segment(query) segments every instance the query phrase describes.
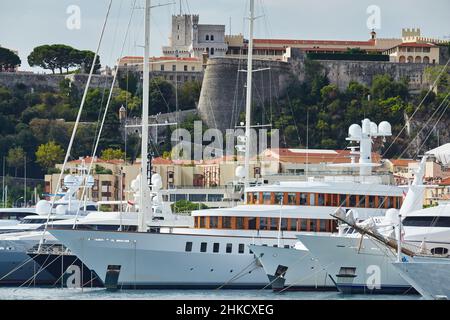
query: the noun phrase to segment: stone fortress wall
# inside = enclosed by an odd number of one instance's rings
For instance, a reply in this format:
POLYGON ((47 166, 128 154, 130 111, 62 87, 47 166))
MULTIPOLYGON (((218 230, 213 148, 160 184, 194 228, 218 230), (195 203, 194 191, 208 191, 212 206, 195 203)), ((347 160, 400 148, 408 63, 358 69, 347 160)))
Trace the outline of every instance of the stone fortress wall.
MULTIPOLYGON (((200 116, 210 128, 218 128, 223 131, 229 128, 234 129, 239 122, 239 114, 245 110, 245 96, 246 74, 237 70, 246 69, 246 60, 228 57, 209 59, 205 72, 203 84, 198 107, 198 112, 200 116)), ((328 60, 317 60, 323 67, 324 71, 331 83, 336 85, 343 91, 352 80, 370 86, 374 77, 380 74, 389 74, 397 81, 408 77, 410 90, 416 93, 423 89, 429 89, 431 84, 424 75, 425 70, 430 64, 415 63, 411 64, 404 64, 388 62, 362 61, 328 60)), ((267 70, 254 73, 253 88, 253 105, 268 102, 270 98, 275 99, 283 94, 289 83, 294 77, 303 82, 305 74, 305 55, 299 50, 293 50, 289 62, 262 60, 254 60, 254 68, 271 68, 267 70)))

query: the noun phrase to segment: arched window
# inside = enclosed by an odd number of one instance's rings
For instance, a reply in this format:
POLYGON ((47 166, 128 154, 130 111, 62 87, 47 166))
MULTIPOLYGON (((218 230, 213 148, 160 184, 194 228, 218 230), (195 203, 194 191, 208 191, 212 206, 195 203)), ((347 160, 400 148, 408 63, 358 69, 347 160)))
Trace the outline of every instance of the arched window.
POLYGON ((423 59, 423 63, 429 63, 430 62, 430 58, 427 56, 426 55, 423 59))
POLYGON ((406 60, 405 56, 400 56, 399 61, 399 63, 405 63, 406 61, 406 60))
POLYGON ((211 35, 210 37, 211 41, 214 41, 214 35, 211 35))
POLYGON ((211 53, 209 54, 214 55, 214 48, 211 48, 211 53))
POLYGON ((420 56, 416 56, 415 61, 415 63, 422 63, 422 58, 420 56))
POLYGON ((206 35, 206 41, 209 41, 209 35, 206 35))
POLYGON ((409 63, 413 63, 414 59, 412 56, 408 56, 407 60, 408 62, 409 63))

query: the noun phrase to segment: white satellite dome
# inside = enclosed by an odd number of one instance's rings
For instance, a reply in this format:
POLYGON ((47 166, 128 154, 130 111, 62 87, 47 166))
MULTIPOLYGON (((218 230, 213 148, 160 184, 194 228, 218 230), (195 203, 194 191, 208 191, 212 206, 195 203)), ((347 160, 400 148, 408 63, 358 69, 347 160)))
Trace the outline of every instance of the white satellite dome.
POLYGON ((352 124, 349 128, 348 133, 349 137, 352 138, 360 138, 362 133, 362 130, 360 125, 356 124, 352 124))
POLYGON ((40 200, 36 205, 36 213, 39 215, 47 215, 50 213, 51 209, 51 204, 46 200, 40 200))
POLYGON ((244 178, 246 176, 245 172, 245 168, 242 166, 238 166, 235 171, 235 173, 236 177, 240 178, 244 178))
POLYGON ((392 134, 392 130, 391 125, 390 123, 386 121, 383 121, 379 124, 378 129, 379 134, 386 136, 391 136, 392 134))
POLYGON ((72 175, 68 175, 64 177, 64 185, 67 186, 72 186, 76 184, 77 182, 77 178, 72 175))
POLYGON ((58 205, 56 208, 56 214, 61 215, 67 214, 66 213, 66 206, 64 205, 58 205))
POLYGON ((370 133, 372 136, 377 135, 378 131, 378 127, 376 123, 372 122, 370 122, 370 133))

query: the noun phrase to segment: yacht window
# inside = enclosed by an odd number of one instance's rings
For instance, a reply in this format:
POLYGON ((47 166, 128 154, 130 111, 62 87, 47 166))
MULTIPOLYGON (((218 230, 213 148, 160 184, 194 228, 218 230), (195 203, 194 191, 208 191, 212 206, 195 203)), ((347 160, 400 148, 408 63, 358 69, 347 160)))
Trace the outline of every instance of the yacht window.
POLYGON ((192 250, 192 242, 186 242, 185 251, 187 252, 191 252, 192 250))
POLYGON ((426 227, 441 227, 450 228, 450 217, 446 217, 440 216, 442 217, 430 216, 408 216, 410 217, 405 217, 401 223, 405 226, 426 227))
POLYGON ((391 200, 391 197, 387 196, 386 199, 387 204, 387 208, 391 208, 393 204, 391 200))
POLYGON ((301 219, 301 227, 299 231, 307 231, 307 221, 309 220, 305 219, 301 219))
POLYGON ((282 218, 281 221, 281 230, 287 230, 287 222, 288 222, 287 218, 282 218))
POLYGON ((365 195, 361 195, 360 194, 359 199, 358 207, 364 208, 365 207, 366 197, 365 195))
POLYGON ((268 226, 268 218, 263 218, 265 217, 261 218, 260 219, 260 230, 266 230, 268 226))
POLYGON ((375 208, 375 196, 368 196, 369 201, 368 206, 370 208, 375 208))
POLYGON ((200 217, 200 228, 205 228, 205 217, 200 217))
POLYGON ((300 205, 306 205, 307 203, 307 194, 303 193, 301 193, 300 196, 300 205))
POLYGON ((356 195, 350 195, 349 198, 349 206, 352 207, 356 207, 357 203, 356 205, 356 195))
POLYGON ((310 195, 310 203, 309 201, 310 205, 314 205, 315 203, 315 195, 316 194, 312 193, 310 195))
POLYGON ((206 252, 207 250, 207 244, 206 242, 202 242, 200 247, 200 251, 202 252, 206 252))
POLYGON ((224 196, 223 194, 208 194, 208 201, 211 202, 219 202, 223 200, 224 196))
POLYGON ((250 217, 252 218, 248 218, 248 229, 252 230, 256 230, 256 218, 250 217))
POLYGON ((86 210, 89 211, 97 211, 97 207, 93 205, 88 205, 87 207, 86 205, 86 210))
POLYGON ((315 219, 311 219, 309 220, 310 222, 310 226, 309 231, 314 232, 316 231, 317 221, 315 219))
POLYGON ((274 204, 282 204, 283 202, 283 193, 279 192, 278 192, 274 194, 274 204))
POLYGON ((236 217, 236 229, 244 229, 244 218, 242 217, 236 217))
POLYGON ((279 246, 276 244, 274 244, 273 247, 277 248, 279 246))
POLYGON ((254 192, 253 195, 253 204, 259 204, 259 192, 254 192))
POLYGON ((210 223, 209 227, 215 229, 213 228, 218 228, 218 217, 210 217, 209 220, 210 218, 210 223))
POLYGON ((223 217, 222 219, 223 221, 222 226, 224 229, 228 229, 231 228, 231 217, 223 217))
POLYGON ((263 195, 263 203, 266 204, 270 204, 271 202, 271 193, 267 192, 264 192, 263 195))
POLYGON ((290 221, 290 226, 289 230, 292 231, 297 231, 297 219, 291 218, 290 221))
POLYGON ((386 207, 385 206, 386 197, 384 196, 379 196, 379 200, 378 207, 382 208, 386 207))
POLYGON ((220 244, 218 243, 214 243, 213 246, 213 251, 214 253, 218 253, 219 252, 220 244))
POLYGON ((346 206, 346 198, 347 198, 345 194, 340 194, 339 197, 339 206, 346 206))
POLYGON ((270 221, 270 230, 278 230, 279 228, 279 218, 271 218, 270 221))
POLYGON ((296 203, 296 193, 288 193, 287 196, 287 204, 291 205, 295 205, 296 203))
POLYGON ((231 243, 227 243, 226 248, 226 253, 232 253, 232 244, 231 243))
POLYGON ((284 245, 284 248, 289 249, 291 247, 288 245, 284 245))
POLYGON ((238 250, 239 254, 243 254, 245 250, 245 245, 243 244, 239 244, 239 246, 238 250))
POLYGON ((446 248, 440 247, 436 247, 438 248, 433 248, 430 250, 433 255, 444 255, 448 253, 448 249, 446 248))
POLYGON ((322 232, 326 232, 327 231, 327 227, 326 227, 328 220, 321 219, 320 221, 319 219, 319 225, 320 229, 318 229, 322 232))
POLYGON ((319 194, 321 193, 317 194, 318 198, 318 206, 323 206, 325 201, 324 200, 324 194, 319 194))
POLYGON ((189 194, 189 201, 194 202, 205 202, 207 197, 206 194, 189 194))

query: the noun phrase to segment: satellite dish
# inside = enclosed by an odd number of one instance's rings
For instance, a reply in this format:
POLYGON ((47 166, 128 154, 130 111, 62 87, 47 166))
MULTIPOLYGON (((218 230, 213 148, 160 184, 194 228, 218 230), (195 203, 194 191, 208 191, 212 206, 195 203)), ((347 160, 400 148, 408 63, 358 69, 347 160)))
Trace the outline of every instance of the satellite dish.
POLYGON ((242 166, 238 166, 235 171, 235 173, 236 177, 241 178, 241 179, 245 177, 246 176, 245 172, 245 168, 242 166))

